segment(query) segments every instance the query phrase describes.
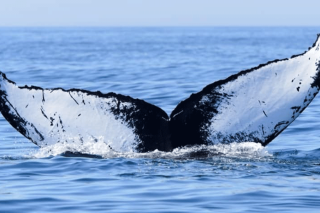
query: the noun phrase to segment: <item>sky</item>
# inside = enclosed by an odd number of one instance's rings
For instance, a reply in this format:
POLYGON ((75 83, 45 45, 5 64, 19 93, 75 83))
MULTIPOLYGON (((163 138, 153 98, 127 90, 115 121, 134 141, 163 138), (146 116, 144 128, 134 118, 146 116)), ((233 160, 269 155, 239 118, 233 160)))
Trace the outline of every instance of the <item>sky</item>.
POLYGON ((320 0, 216 0, 0 0, 0 26, 320 26, 320 0))

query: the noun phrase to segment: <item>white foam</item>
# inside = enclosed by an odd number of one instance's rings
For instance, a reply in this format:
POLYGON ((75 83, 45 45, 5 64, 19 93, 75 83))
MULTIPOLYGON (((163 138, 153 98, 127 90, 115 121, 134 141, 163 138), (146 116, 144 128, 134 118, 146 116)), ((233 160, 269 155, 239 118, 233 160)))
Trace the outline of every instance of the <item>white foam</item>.
POLYGON ((97 141, 93 140, 87 141, 80 144, 75 142, 73 143, 59 143, 47 146, 31 152, 27 154, 28 157, 33 158, 43 158, 60 155, 66 152, 86 154, 100 156, 103 158, 117 158, 121 157, 130 158, 148 158, 181 159, 198 158, 196 157, 205 158, 210 158, 216 156, 234 157, 241 158, 261 158, 268 157, 272 156, 264 147, 257 143, 251 142, 237 143, 225 144, 221 144, 206 146, 205 145, 189 147, 177 148, 170 152, 164 152, 157 150, 152 152, 144 153, 137 153, 133 151, 125 152, 118 152, 112 149, 101 139, 97 141))

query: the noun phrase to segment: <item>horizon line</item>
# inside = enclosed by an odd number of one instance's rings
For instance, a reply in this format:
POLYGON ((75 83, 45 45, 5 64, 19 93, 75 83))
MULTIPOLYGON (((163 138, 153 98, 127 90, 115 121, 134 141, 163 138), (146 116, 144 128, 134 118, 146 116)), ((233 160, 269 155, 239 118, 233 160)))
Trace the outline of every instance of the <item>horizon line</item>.
POLYGON ((168 28, 172 27, 181 28, 194 28, 225 27, 276 27, 320 27, 320 25, 0 25, 0 28, 52 28, 103 28, 168 28))

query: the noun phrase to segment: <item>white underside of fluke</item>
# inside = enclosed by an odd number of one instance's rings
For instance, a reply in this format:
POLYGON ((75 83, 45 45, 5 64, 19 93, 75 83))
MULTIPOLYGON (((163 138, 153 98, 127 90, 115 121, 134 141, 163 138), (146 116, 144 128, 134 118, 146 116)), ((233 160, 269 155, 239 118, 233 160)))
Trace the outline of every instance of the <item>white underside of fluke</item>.
MULTIPOLYGON (((81 143, 85 141, 103 141, 111 146, 114 150, 127 152, 134 151, 138 141, 133 129, 126 123, 120 119, 117 119, 113 113, 111 113, 111 108, 119 103, 115 98, 101 98, 94 95, 90 95, 79 91, 66 92, 61 89, 46 90, 31 88, 25 88, 21 89, 14 84, 7 81, 3 80, 0 88, 6 92, 7 104, 10 108, 12 114, 16 115, 27 122, 24 126, 27 131, 26 137, 30 138, 36 144, 41 147, 58 143, 81 143)), ((134 104, 121 102, 119 107, 134 108, 134 104)))
MULTIPOLYGON (((263 141, 271 135, 280 133, 286 127, 297 118, 313 99, 319 90, 319 86, 311 86, 319 72, 319 62, 320 58, 319 43, 319 37, 316 45, 303 55, 297 56, 290 59, 270 63, 246 74, 238 76, 235 80, 226 83, 215 89, 215 93, 226 94, 227 98, 223 98, 220 102, 215 103, 215 107, 218 112, 203 129, 209 132, 209 139, 213 144, 222 142, 228 137, 228 142, 232 142, 232 138, 243 135, 251 135, 263 141)), ((204 104, 210 101, 205 94, 200 101, 204 104)))

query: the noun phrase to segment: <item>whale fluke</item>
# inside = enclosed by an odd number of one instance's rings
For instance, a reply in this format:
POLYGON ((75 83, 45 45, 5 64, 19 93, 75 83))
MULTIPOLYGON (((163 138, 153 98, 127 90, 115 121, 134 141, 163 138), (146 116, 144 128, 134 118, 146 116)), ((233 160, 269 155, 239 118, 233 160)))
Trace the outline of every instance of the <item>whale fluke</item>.
POLYGON ((172 144, 173 147, 179 146, 179 143, 194 144, 208 144, 253 141, 261 143, 264 147, 276 137, 298 117, 311 102, 319 91, 320 83, 320 79, 319 75, 320 69, 320 33, 315 43, 308 51, 302 54, 293 56, 289 59, 275 60, 241 72, 231 76, 226 79, 215 82, 207 86, 200 92, 192 95, 187 99, 181 102, 172 112, 170 118, 170 125, 172 144))
POLYGON ((39 87, 31 86, 18 87, 13 81, 7 79, 5 74, 1 72, 0 77, 1 82, 0 87, 0 101, 1 113, 10 124, 23 135, 37 145, 41 147, 58 143, 69 143, 75 141, 79 142, 87 140, 102 140, 106 143, 113 149, 117 151, 135 151, 144 152, 157 149, 162 150, 171 150, 171 146, 168 142, 168 115, 161 109, 142 100, 132 98, 128 96, 112 93, 104 94, 98 91, 94 92, 76 89, 65 90, 61 88, 49 89, 43 89, 39 87))
POLYGON ((23 135, 40 147, 57 143, 72 143, 73 141, 102 140, 112 149, 119 151, 129 151, 144 152, 156 150, 169 151, 175 148, 189 145, 240 142, 250 141, 260 143, 265 146, 269 143, 296 119, 311 102, 319 91, 320 87, 320 35, 317 40, 309 50, 302 54, 293 56, 289 59, 275 60, 241 72, 207 86, 200 92, 192 95, 178 104, 169 117, 163 110, 145 101, 114 93, 93 92, 77 89, 65 90, 61 88, 48 89, 32 86, 19 87, 12 81, 8 79, 4 73, 0 73, 0 111, 6 120, 23 135))

